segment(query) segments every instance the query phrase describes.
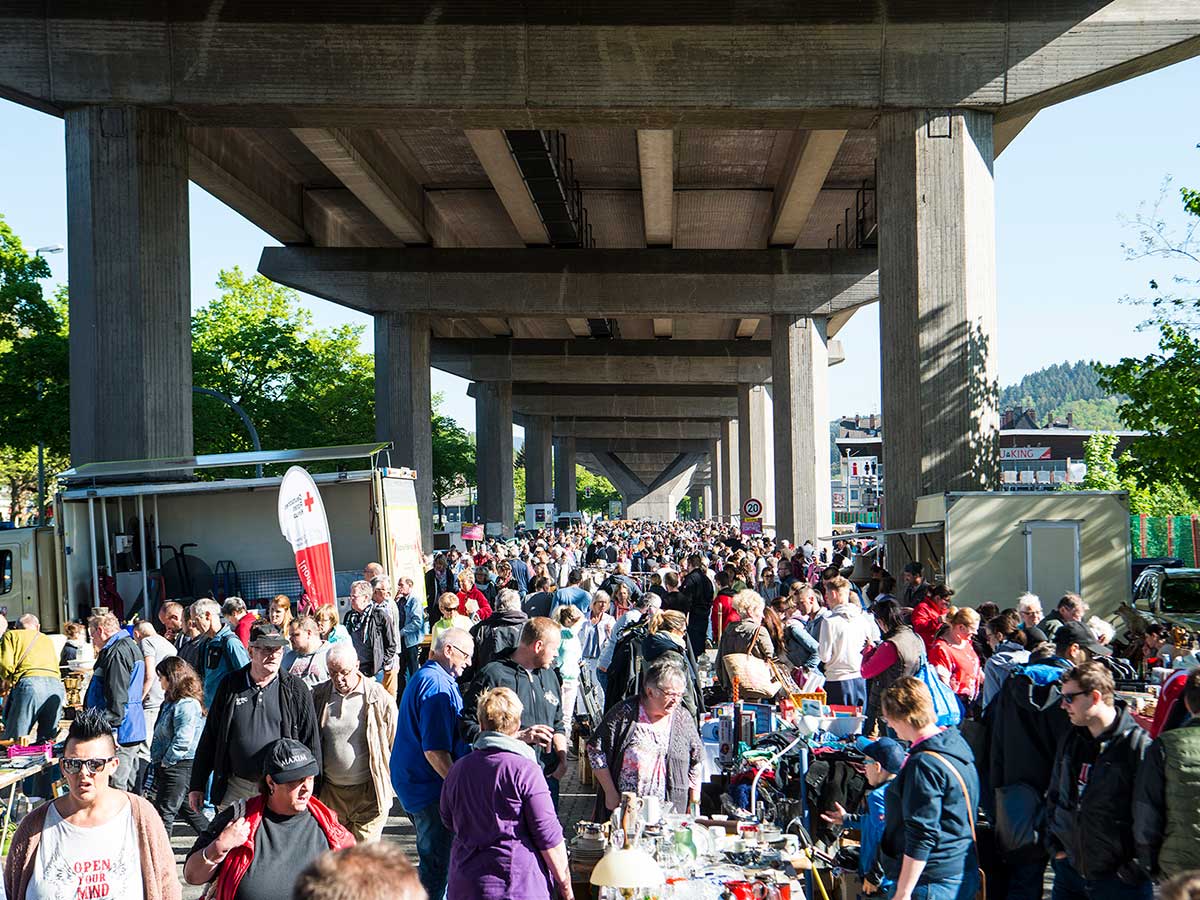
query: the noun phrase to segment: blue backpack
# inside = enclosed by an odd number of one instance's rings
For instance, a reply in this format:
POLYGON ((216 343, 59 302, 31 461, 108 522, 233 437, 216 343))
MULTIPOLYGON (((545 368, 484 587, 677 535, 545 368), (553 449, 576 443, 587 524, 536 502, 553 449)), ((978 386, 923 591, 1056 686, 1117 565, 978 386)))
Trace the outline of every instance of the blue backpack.
POLYGON ((923 650, 920 663, 913 677, 924 683, 931 696, 937 725, 943 727, 958 726, 962 720, 962 708, 958 698, 946 683, 941 680, 928 662, 927 657, 923 650))

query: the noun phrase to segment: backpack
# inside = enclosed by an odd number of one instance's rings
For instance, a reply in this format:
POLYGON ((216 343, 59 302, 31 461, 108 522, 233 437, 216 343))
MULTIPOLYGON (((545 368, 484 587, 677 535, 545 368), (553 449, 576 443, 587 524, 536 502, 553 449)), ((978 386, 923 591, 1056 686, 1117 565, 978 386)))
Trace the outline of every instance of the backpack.
POLYGON ((957 697, 946 683, 941 680, 928 662, 926 654, 922 651, 920 662, 914 676, 925 684, 932 698, 937 725, 942 727, 957 726, 961 723, 963 715, 962 707, 957 697))

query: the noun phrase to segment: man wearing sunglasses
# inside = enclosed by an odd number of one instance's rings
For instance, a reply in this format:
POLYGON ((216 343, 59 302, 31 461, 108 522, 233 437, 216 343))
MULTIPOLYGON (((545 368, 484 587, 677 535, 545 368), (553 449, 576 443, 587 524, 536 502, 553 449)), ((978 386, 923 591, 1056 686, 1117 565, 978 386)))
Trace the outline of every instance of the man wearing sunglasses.
POLYGON ((83 709, 72 720, 60 764, 68 786, 68 793, 37 808, 21 821, 9 850, 4 876, 5 895, 13 900, 37 897, 68 897, 157 898, 177 900, 181 895, 172 848, 163 825, 152 805, 140 797, 117 789, 111 783, 118 766, 117 747, 110 724, 101 709, 83 709))
MULTIPOLYGON (((1049 840, 1055 879, 1051 900, 1151 900, 1152 883, 1135 861, 1133 802, 1135 780, 1150 743, 1149 736, 1134 720, 1124 701, 1116 699, 1114 680, 1105 665, 1094 661, 1075 666, 1062 681, 1061 703, 1073 726, 1059 746, 1047 795, 1049 840)), ((1058 633, 1078 623, 1065 623, 1058 633)))
POLYGON ((408 680, 400 700, 395 738, 390 757, 390 778, 398 799, 415 827, 420 879, 431 900, 442 900, 446 890, 452 836, 441 819, 440 804, 442 786, 452 764, 470 750, 458 732, 458 720, 464 704, 457 681, 471 662, 475 644, 467 630, 452 627, 438 633, 427 662, 408 680))

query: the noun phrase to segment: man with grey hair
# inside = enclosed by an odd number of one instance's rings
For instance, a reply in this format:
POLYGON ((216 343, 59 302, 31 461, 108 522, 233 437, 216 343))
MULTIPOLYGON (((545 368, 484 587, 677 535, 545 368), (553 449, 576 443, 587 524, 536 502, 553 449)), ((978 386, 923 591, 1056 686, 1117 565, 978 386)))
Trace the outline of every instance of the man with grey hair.
POLYGON ((228 625, 222 619, 221 608, 212 598, 198 600, 191 606, 191 612, 201 630, 202 637, 207 638, 202 656, 202 674, 206 709, 210 709, 219 685, 225 676, 246 666, 249 662, 249 654, 247 649, 228 625))
POLYGON ((1019 596, 1017 602, 1017 611, 1021 621, 1020 629, 1024 631, 1036 627, 1044 616, 1040 598, 1034 593, 1026 592, 1019 596))
POLYGON ((470 749, 459 734, 458 723, 464 703, 456 679, 461 676, 472 659, 474 648, 472 638, 465 630, 452 627, 438 634, 428 660, 407 683, 399 705, 397 729, 390 760, 391 781, 397 797, 415 827, 420 879, 431 900, 440 900, 445 895, 452 839, 439 813, 442 786, 453 762, 466 754, 470 749))
POLYGON ((396 698, 399 670, 400 632, 399 623, 399 614, 394 600, 390 578, 384 573, 371 578, 372 598, 374 605, 386 622, 387 634, 387 642, 392 646, 392 653, 384 660, 382 685, 392 699, 396 698))
POLYGON ((520 635, 528 616, 522 609, 522 600, 517 590, 505 588, 497 595, 492 615, 474 625, 470 632, 475 644, 475 650, 472 668, 478 670, 495 658, 510 653, 519 643, 520 635))
POLYGON ((352 583, 350 593, 351 610, 347 612, 343 622, 357 652, 363 673, 370 678, 375 678, 384 668, 387 662, 395 652, 395 644, 389 642, 392 637, 385 614, 373 601, 373 590, 369 582, 359 580, 352 583))
POLYGON ((378 841, 381 837, 394 797, 389 774, 389 757, 396 732, 397 710, 395 702, 381 685, 361 673, 357 654, 352 646, 342 642, 331 645, 325 659, 330 678, 313 689, 313 699, 322 747, 323 781, 318 798, 337 813, 341 822, 353 833, 358 843, 378 841))

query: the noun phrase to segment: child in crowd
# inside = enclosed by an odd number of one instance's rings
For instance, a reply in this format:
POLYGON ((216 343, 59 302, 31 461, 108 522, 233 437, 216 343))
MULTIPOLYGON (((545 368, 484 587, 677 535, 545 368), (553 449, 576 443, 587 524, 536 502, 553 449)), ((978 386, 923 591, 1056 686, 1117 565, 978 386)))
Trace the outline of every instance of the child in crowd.
POLYGON ((865 768, 867 780, 871 788, 864 799, 865 812, 851 815, 839 804, 835 804, 833 810, 822 814, 824 821, 860 830, 861 842, 858 863, 858 871, 864 882, 864 894, 881 893, 886 896, 890 893, 892 882, 884 876, 878 852, 884 829, 886 792, 890 784, 903 766, 906 756, 903 746, 895 739, 884 737, 874 741, 859 737, 859 749, 868 757, 865 768))

